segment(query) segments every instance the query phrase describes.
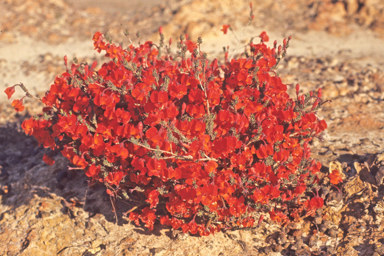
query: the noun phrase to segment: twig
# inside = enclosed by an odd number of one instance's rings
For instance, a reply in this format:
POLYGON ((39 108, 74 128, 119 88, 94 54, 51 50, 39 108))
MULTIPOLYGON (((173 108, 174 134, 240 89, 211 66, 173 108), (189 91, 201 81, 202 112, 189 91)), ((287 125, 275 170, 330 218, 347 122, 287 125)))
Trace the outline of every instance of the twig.
MULTIPOLYGON (((26 94, 27 97, 36 99, 43 103, 44 103, 41 99, 31 94, 28 90, 23 84, 23 83, 20 82, 20 84, 16 84, 15 86, 19 86, 26 94)), ((53 106, 51 107, 55 110, 53 111, 57 111, 57 108, 53 106)))
POLYGON ((130 213, 143 205, 145 204, 140 204, 142 205, 135 206, 131 209, 124 213, 122 214, 125 216, 129 214, 130 213))
POLYGON ((118 225, 118 220, 116 212, 116 209, 114 203, 112 199, 112 196, 110 196, 110 200, 112 205, 114 214, 116 219, 116 225, 118 225))
POLYGON ((206 87, 202 85, 202 82, 199 76, 198 77, 199 83, 204 92, 206 100, 207 106, 207 110, 208 116, 210 116, 210 112, 209 108, 210 110, 209 100, 207 96, 206 87))
MULTIPOLYGON (((234 36, 237 42, 235 48, 232 53, 229 59, 232 59, 234 55, 238 48, 238 46, 240 42, 240 41, 237 37, 233 30, 234 29, 230 29, 230 30, 234 36)), ((244 27, 242 32, 241 36, 242 35, 244 31, 244 27)))
MULTIPOLYGON (((149 150, 153 151, 157 151, 162 153, 171 155, 173 157, 163 157, 159 159, 171 159, 171 158, 187 160, 192 160, 193 162, 193 156, 189 155, 185 156, 181 156, 171 152, 158 149, 156 149, 146 146, 143 144, 139 142, 133 142, 130 140, 129 140, 130 142, 138 145, 149 150)), ((196 160, 201 161, 214 161, 218 162, 218 160, 214 158, 209 158, 211 157, 206 156, 206 158, 201 158, 196 160)))

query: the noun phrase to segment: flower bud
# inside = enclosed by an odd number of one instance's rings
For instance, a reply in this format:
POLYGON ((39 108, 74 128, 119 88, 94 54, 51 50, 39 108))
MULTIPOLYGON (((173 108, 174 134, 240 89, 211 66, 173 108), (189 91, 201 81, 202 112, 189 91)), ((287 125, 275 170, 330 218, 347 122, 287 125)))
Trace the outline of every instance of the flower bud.
POLYGON ((313 105, 311 110, 314 110, 318 105, 318 101, 320 100, 316 100, 313 105))

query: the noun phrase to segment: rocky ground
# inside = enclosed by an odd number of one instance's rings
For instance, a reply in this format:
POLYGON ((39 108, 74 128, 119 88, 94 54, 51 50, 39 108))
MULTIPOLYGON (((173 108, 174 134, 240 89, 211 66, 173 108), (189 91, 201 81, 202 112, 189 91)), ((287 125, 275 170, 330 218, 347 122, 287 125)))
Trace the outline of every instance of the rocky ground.
MULTIPOLYGON (((327 205, 316 216, 282 229, 264 220, 258 229, 226 231, 209 237, 187 236, 173 232, 157 223, 153 233, 129 223, 121 214, 132 207, 128 202, 119 202, 116 219, 108 196, 102 186, 89 186, 85 175, 78 171, 68 171, 68 162, 59 154, 55 156, 56 164, 48 167, 42 160, 45 149, 38 147, 35 140, 24 135, 20 128, 22 120, 40 111, 41 107, 37 102, 27 101, 26 111, 16 115, 5 95, 0 95, 0 239, 0 255, 384 255, 384 185, 384 49, 384 3, 379 0, 345 0, 341 1, 297 0, 253 1, 255 19, 253 24, 243 30, 249 11, 249 1, 211 0, 172 0, 127 6, 121 0, 105 8, 92 1, 85 1, 77 6, 74 0, 5 0, 0 2, 2 13, 0 21, 0 89, 22 81, 34 93, 40 95, 47 90, 54 77, 64 71, 63 60, 64 54, 89 63, 95 60, 103 62, 103 57, 93 52, 91 37, 95 31, 108 32, 115 41, 128 43, 121 31, 129 29, 133 41, 137 41, 135 34, 140 31, 140 40, 156 40, 156 32, 161 25, 166 35, 175 37, 186 32, 192 39, 202 35, 206 50, 212 58, 220 55, 223 46, 230 45, 231 51, 237 47, 233 35, 222 35, 220 29, 223 24, 231 24, 241 41, 266 30, 272 39, 281 42, 282 38, 291 34, 293 38, 286 58, 279 66, 278 71, 286 84, 300 84, 303 92, 323 87, 323 99, 331 100, 318 114, 328 122, 328 130, 312 143, 313 156, 323 164, 322 172, 326 175, 329 168, 342 170, 344 176, 341 195, 329 185, 326 177, 323 181, 330 188, 322 193, 327 205)), ((15 99, 23 95, 18 91, 15 99)))

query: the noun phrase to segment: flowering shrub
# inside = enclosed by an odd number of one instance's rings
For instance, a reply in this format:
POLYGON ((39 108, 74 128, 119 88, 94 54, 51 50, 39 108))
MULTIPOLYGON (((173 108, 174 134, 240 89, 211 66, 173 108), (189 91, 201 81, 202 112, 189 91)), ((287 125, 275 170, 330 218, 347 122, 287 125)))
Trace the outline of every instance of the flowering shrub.
MULTIPOLYGON (((230 60, 227 55, 222 65, 217 60, 209 61, 200 48, 202 39, 196 43, 181 36, 176 56, 170 52, 171 39, 166 46, 160 29, 161 40, 159 45, 149 42, 124 49, 106 40, 106 36, 98 31, 93 38, 95 49, 99 52, 104 51, 111 60, 95 72, 96 62, 91 65, 73 63, 62 75, 57 77, 49 90, 41 100, 45 105, 42 114, 23 122, 22 127, 27 135, 33 135, 43 147, 59 150, 77 168, 83 169, 90 179, 105 184, 109 195, 139 202, 126 214, 137 224, 143 223, 152 231, 155 221, 159 219, 161 224, 193 234, 208 235, 220 230, 238 227, 255 227, 263 218, 263 213, 268 213, 272 221, 284 224, 301 217, 310 215, 323 206, 323 200, 317 193, 311 198, 302 196, 306 193, 317 191, 318 181, 316 174, 322 165, 310 158, 309 142, 326 128, 326 122, 316 117, 315 112, 322 104, 321 91, 300 95, 296 85, 296 100, 289 97, 286 87, 274 70, 287 49, 289 40, 284 39, 282 46, 266 47, 265 42, 269 39, 265 31, 260 35, 261 43, 249 43, 245 57, 230 60)), ((24 109, 21 99, 11 103, 18 112, 24 109)), ((9 98, 14 93, 16 85, 5 90, 9 98)), ((48 164, 55 163, 49 156, 44 155, 44 161, 48 164)), ((24 86, 20 84, 23 89, 30 95, 24 86)))

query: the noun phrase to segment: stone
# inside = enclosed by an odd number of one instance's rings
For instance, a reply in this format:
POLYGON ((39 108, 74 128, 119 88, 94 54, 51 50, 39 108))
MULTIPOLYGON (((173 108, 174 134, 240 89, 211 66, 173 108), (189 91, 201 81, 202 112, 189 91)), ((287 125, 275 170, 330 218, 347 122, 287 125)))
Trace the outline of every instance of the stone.
POLYGON ((348 196, 351 196, 360 192, 366 187, 363 182, 360 178, 359 176, 355 176, 354 178, 347 181, 343 187, 343 191, 345 191, 348 196))
POLYGON ((343 200, 342 193, 337 192, 339 191, 335 191, 330 193, 329 193, 326 200, 325 201, 326 205, 330 207, 330 209, 334 212, 338 212, 342 209, 343 205, 343 200))
POLYGON ((359 7, 359 1, 357 0, 346 0, 346 4, 347 12, 348 15, 352 15, 356 13, 359 7))
POLYGON ((296 230, 291 234, 295 237, 301 237, 303 232, 301 231, 303 230, 296 230))
POLYGON ((379 186, 383 184, 384 172, 384 166, 381 166, 375 175, 376 185, 379 186))
MULTIPOLYGON (((0 103, 0 150, 8 153, 4 157, 0 153, 0 164, 8 173, 7 178, 0 178, 0 188, 10 185, 12 189, 0 196, 0 251, 7 255, 40 255, 43 250, 49 255, 90 255, 94 254, 113 255, 226 255, 230 252, 235 255, 244 255, 243 246, 220 233, 210 237, 189 236, 184 240, 168 237, 169 229, 155 225, 155 233, 150 233, 144 228, 119 219, 119 225, 115 225, 114 215, 104 188, 87 188, 86 177, 80 172, 70 180, 57 174, 56 167, 43 166, 41 159, 44 149, 37 149, 37 143, 30 148, 21 142, 27 138, 16 132, 9 136, 2 132, 13 130, 6 125, 18 127, 24 116, 15 116, 9 102, 0 103), (85 207, 77 203, 68 208, 64 202, 71 204, 70 198, 76 198, 87 203, 85 207), (7 137, 11 138, 12 143, 8 143, 7 137)), ((255 19, 253 24, 247 28, 244 37, 248 35, 247 29, 257 35, 262 29, 268 31, 272 28, 282 34, 291 33, 298 36, 292 42, 292 51, 297 44, 301 50, 293 55, 288 48, 288 63, 282 62, 278 71, 287 83, 300 83, 302 92, 323 88, 324 99, 329 100, 317 114, 326 120, 329 128, 322 139, 313 144, 311 148, 326 148, 330 152, 315 158, 327 166, 330 160, 344 162, 343 158, 360 173, 366 171, 372 176, 375 185, 383 181, 377 174, 384 158, 375 163, 376 169, 366 159, 367 154, 376 154, 383 146, 383 104, 377 104, 384 99, 383 72, 365 66, 366 59, 382 59, 380 51, 366 55, 367 50, 361 51, 362 59, 357 59, 355 50, 338 52, 334 46, 346 39, 341 37, 330 40, 326 31, 343 36, 343 31, 351 32, 350 27, 357 27, 383 34, 383 2, 350 0, 340 1, 315 1, 310 5, 302 1, 257 1, 253 8, 255 19), (312 40, 313 53, 300 43, 307 34, 299 34, 311 28, 311 19, 316 19, 313 28, 325 31, 321 40, 312 40), (318 56, 332 51, 332 57, 318 56), (364 164, 366 160, 373 175, 364 164)), ((131 29, 132 36, 138 29, 142 34, 142 43, 146 38, 145 34, 156 34, 154 42, 158 40, 157 29, 162 25, 167 38, 174 34, 174 46, 180 33, 188 33, 192 39, 202 35, 204 42, 202 46, 212 50, 212 57, 223 57, 216 51, 233 39, 231 34, 225 36, 220 32, 221 24, 230 24, 241 38, 242 22, 247 22, 249 11, 249 1, 211 0, 171 1, 158 8, 148 8, 147 13, 136 10, 124 10, 125 14, 106 14, 104 9, 89 7, 82 9, 63 0, 7 0, 0 3, 4 22, 0 23, 0 44, 4 47, 18 43, 33 45, 32 50, 41 51, 40 40, 48 43, 39 57, 23 59, 20 55, 0 59, 0 76, 5 79, 4 85, 10 85, 16 79, 36 81, 37 87, 51 84, 53 77, 65 71, 62 62, 63 54, 76 55, 80 49, 77 42, 91 39, 94 30, 109 31, 116 42, 124 41, 121 26, 131 29), (210 49, 209 42, 211 32, 218 43, 210 49)), ((321 237, 316 245, 323 248, 337 239, 321 234, 333 226, 341 227, 340 218, 345 226, 359 219, 357 215, 343 220, 349 213, 351 204, 357 204, 364 210, 374 209, 375 222, 362 216, 374 234, 382 231, 383 216, 382 199, 377 196, 374 201, 362 191, 375 187, 360 179, 360 175, 351 176, 341 187, 345 211, 334 213, 329 208, 338 206, 326 201, 323 214, 332 221, 318 225, 321 237), (347 200, 356 197, 367 202, 347 200)), ((275 225, 266 226, 264 221, 260 227, 251 231, 247 230, 234 231, 238 241, 244 241, 245 245, 253 244, 258 248, 269 248, 268 252, 272 253, 270 245, 265 245, 265 236, 282 231, 275 225)), ((351 244, 350 237, 374 241, 369 231, 357 234, 347 233, 337 253, 344 255, 359 255, 351 244)), ((38 103, 28 103, 28 115, 36 115, 42 108, 38 103)), ((308 220, 292 228, 310 234, 311 225, 308 220)), ((105 58, 91 53, 88 62, 105 58)), ((279 237, 283 248, 288 248, 292 244, 279 237)), ((67 164, 64 160, 59 170, 66 170, 67 164)), ((310 253, 305 249, 299 249, 295 252, 310 253)), ((327 193, 321 190, 320 195, 328 197, 327 193)), ((320 215, 314 221, 320 224, 320 215)), ((329 185, 331 195, 335 189, 329 185)), ((272 250, 280 251, 276 244, 272 250)), ((88 45, 92 52, 92 40, 88 45)), ((288 240, 295 244, 294 237, 288 240)), ((365 36, 359 30, 357 35, 365 36)), ((294 96, 294 88, 289 92, 294 96)), ((27 55, 34 56, 31 50, 27 55)))

